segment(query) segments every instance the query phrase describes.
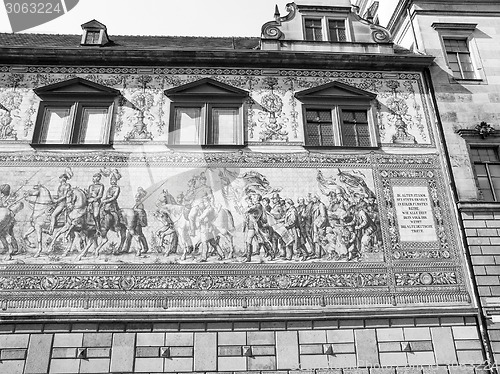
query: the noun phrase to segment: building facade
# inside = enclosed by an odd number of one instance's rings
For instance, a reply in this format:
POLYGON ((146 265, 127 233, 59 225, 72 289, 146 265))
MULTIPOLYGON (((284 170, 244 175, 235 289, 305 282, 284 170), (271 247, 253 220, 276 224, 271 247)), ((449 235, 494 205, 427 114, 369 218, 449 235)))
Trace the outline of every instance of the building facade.
POLYGON ((498 166, 498 135, 495 131, 500 124, 499 77, 500 38, 499 33, 500 7, 497 2, 483 1, 457 1, 434 4, 419 1, 359 3, 365 13, 371 7, 384 14, 385 18, 381 16, 380 22, 391 30, 397 43, 410 49, 436 57, 430 69, 440 121, 445 136, 453 178, 457 194, 456 199, 463 221, 464 229, 486 325, 488 329, 492 350, 496 356, 500 353, 498 315, 499 280, 498 275, 498 201, 496 173, 498 166))
POLYGON ((404 371, 479 372, 492 363, 467 258, 447 160, 427 70, 434 58, 396 45, 386 29, 359 15, 347 0, 290 3, 282 17, 278 9, 257 38, 150 37, 114 36, 96 19, 82 25, 82 35, 0 34, 1 202, 0 304, 1 308, 0 373, 306 372, 331 370, 370 373, 404 371))

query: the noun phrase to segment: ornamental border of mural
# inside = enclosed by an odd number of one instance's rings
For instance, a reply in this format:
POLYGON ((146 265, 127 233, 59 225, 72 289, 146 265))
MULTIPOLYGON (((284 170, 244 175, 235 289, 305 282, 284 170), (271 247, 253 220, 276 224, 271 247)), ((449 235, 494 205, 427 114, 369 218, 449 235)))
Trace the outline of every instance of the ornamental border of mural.
POLYGON ((112 312, 122 314, 147 309, 160 313, 206 313, 206 307, 215 315, 222 313, 268 313, 278 307, 297 313, 325 311, 342 313, 367 306, 388 310, 417 304, 432 307, 468 307, 471 302, 464 277, 461 258, 451 213, 441 207, 440 202, 447 201, 442 174, 439 170, 439 158, 435 155, 420 156, 384 155, 370 153, 365 155, 285 154, 241 154, 237 153, 187 154, 175 153, 140 156, 128 154, 74 155, 70 156, 58 154, 10 154, 2 153, 0 159, 4 167, 70 166, 115 167, 148 164, 153 167, 190 166, 261 168, 319 168, 326 170, 338 168, 372 169, 375 193, 381 216, 380 222, 385 262, 323 262, 191 264, 94 264, 86 263, 0 264, 0 307, 4 313, 15 314, 31 310, 55 309, 63 311, 72 308, 84 313, 112 312), (416 245, 398 246, 399 241, 396 224, 391 219, 395 214, 393 186, 427 186, 436 232, 443 234, 430 252, 425 242, 416 245))

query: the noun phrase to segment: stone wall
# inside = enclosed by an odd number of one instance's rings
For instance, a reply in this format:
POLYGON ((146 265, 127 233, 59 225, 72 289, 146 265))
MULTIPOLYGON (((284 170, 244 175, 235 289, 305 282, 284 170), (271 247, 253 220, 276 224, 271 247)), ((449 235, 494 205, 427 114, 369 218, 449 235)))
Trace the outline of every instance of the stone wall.
POLYGON ((496 211, 492 212, 468 212, 462 212, 463 222, 467 236, 467 240, 472 261, 474 273, 478 291, 483 308, 490 319, 488 325, 488 331, 492 347, 497 360, 500 359, 500 324, 493 322, 491 318, 499 313, 500 299, 500 212, 496 211))
POLYGON ((354 372, 366 374, 412 373, 467 374, 481 373, 484 361, 475 317, 447 317, 372 319, 351 319, 306 321, 230 322, 84 323, 6 324, 0 325, 0 372, 10 374, 61 373, 106 373, 213 372, 292 373, 298 370, 305 373, 321 373, 350 374, 354 372))

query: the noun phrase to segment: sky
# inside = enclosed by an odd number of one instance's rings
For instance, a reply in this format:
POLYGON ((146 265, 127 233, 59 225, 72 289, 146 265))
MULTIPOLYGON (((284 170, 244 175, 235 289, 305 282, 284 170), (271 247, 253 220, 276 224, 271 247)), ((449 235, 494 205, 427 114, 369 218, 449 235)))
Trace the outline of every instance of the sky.
MULTIPOLYGON (((284 6, 291 0, 142 0, 138 1, 126 0, 80 0, 74 9, 58 18, 46 23, 22 32, 36 33, 81 34, 81 29, 80 25, 90 20, 95 19, 106 25, 109 35, 159 35, 182 36, 250 36, 259 37, 261 27, 264 23, 273 19, 275 4, 277 4, 282 16, 287 14, 284 6)), ((12 32, 7 15, 7 9, 0 3, 0 32, 12 32)))

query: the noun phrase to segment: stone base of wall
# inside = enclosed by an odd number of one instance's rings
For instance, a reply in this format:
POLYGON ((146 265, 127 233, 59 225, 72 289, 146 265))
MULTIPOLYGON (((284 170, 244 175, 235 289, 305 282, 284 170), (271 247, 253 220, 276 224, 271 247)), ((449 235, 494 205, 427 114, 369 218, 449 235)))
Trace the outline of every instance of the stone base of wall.
POLYGON ((226 322, 94 323, 0 324, 0 373, 12 374, 65 373, 160 373, 211 372, 294 373, 298 371, 314 374, 431 374, 478 374, 485 371, 484 356, 475 318, 458 316, 435 318, 401 318, 387 319, 243 322, 231 321, 226 322))
POLYGON ((495 323, 491 320, 493 316, 500 316, 500 209, 492 210, 493 209, 483 210, 479 207, 475 210, 470 208, 462 212, 462 216, 469 250, 471 257, 475 279, 482 306, 486 316, 488 318, 487 325, 488 333, 496 363, 500 361, 500 323, 495 323))

